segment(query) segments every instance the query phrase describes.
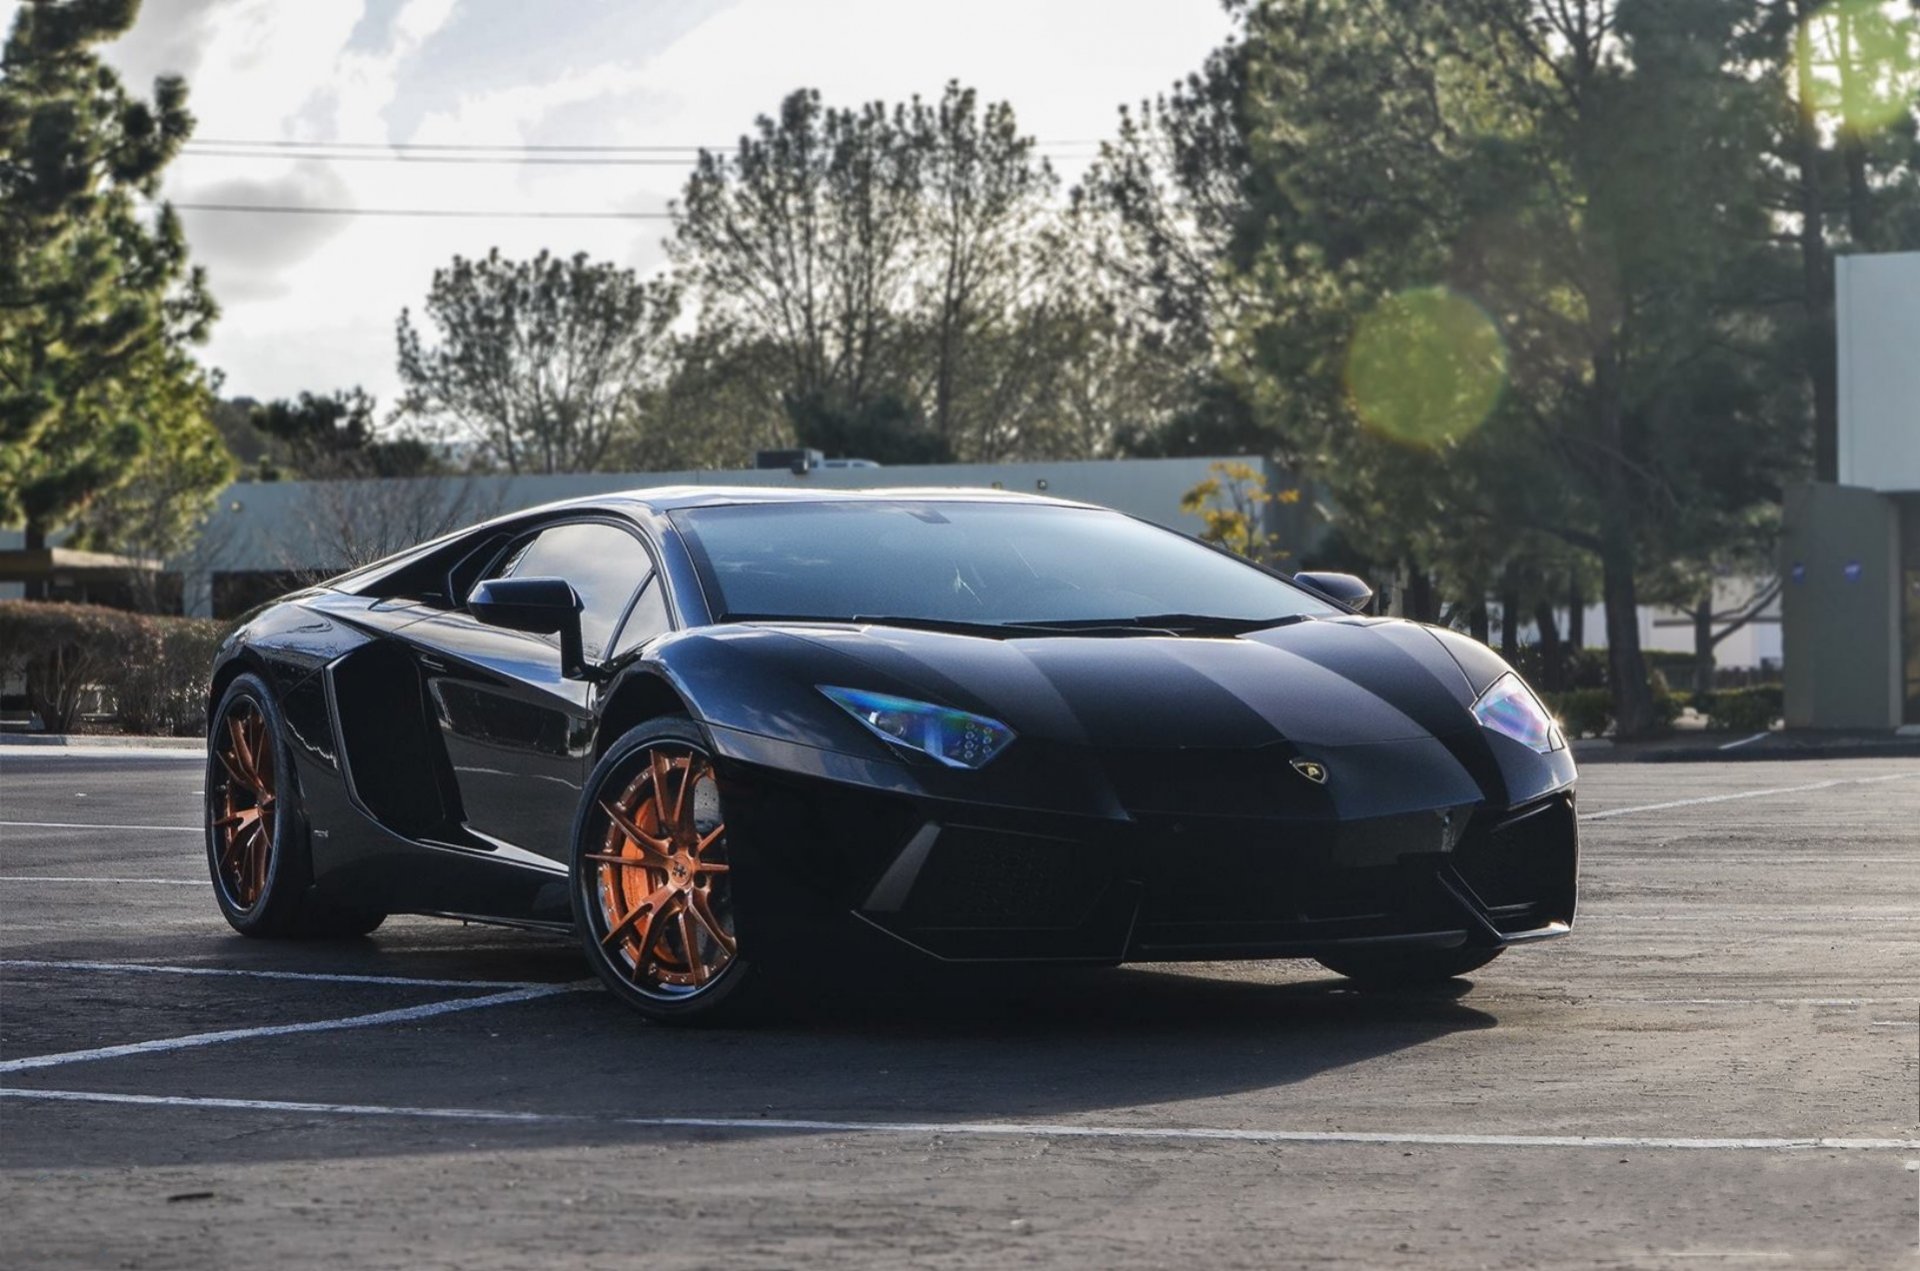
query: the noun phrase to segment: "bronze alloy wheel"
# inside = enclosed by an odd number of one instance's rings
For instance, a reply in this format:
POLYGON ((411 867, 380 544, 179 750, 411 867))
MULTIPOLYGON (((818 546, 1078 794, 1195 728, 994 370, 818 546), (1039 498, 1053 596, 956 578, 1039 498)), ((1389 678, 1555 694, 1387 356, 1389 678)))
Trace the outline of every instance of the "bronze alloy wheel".
POLYGON ((235 698, 217 728, 211 744, 218 763, 213 790, 209 790, 217 876, 229 902, 240 911, 252 910, 260 901, 269 879, 276 839, 277 791, 274 753, 268 719, 258 703, 245 696, 235 698))
POLYGON ((711 759, 695 747, 665 739, 643 751, 643 765, 615 798, 598 803, 608 822, 600 849, 583 853, 594 866, 599 945, 623 968, 631 985, 645 995, 666 998, 691 997, 716 982, 737 957, 725 827, 711 759))

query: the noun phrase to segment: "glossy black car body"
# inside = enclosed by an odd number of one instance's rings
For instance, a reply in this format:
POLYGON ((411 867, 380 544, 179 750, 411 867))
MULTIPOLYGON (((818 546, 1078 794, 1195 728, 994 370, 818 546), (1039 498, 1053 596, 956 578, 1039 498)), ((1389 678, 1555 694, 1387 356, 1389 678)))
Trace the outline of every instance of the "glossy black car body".
POLYGON ((983 631, 871 622, 716 621, 701 559, 675 520, 690 509, 795 501, 1055 502, 989 492, 836 493, 689 487, 608 495, 506 517, 290 596, 254 615, 222 647, 214 672, 215 703, 240 674, 256 675, 274 698, 299 809, 289 826, 313 896, 361 912, 414 912, 568 928, 570 837, 595 762, 629 730, 666 716, 688 718, 709 751, 725 802, 740 946, 750 956, 834 942, 954 959, 1118 961, 1337 955, 1367 949, 1491 950, 1568 931, 1576 899, 1575 765, 1557 735, 1544 754, 1480 724, 1473 705, 1509 668, 1485 646, 1449 632, 1317 605, 1296 620, 1247 631, 983 631), (541 573, 628 579, 581 585, 589 633, 586 674, 565 676, 557 638, 480 621, 466 604, 477 583, 506 568, 530 535, 549 535, 541 573), (822 695, 818 685, 848 685, 1003 720, 1018 740, 980 769, 951 768, 888 744, 822 695))

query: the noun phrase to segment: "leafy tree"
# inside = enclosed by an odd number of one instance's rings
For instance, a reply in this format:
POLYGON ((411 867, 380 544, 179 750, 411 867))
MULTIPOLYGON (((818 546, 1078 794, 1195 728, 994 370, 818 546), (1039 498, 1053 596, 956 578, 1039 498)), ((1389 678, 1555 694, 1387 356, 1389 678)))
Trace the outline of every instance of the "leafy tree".
POLYGON ((667 333, 678 312, 678 295, 669 283, 640 281, 632 271, 589 260, 583 253, 563 261, 544 252, 531 261, 508 261, 496 250, 480 261, 458 257, 435 274, 423 313, 428 332, 417 329, 408 310, 398 320, 399 371, 406 387, 400 412, 441 428, 450 439, 477 442, 481 459, 515 473, 579 472, 600 469, 621 437, 638 426, 639 411, 662 378, 667 333))
POLYGON ((381 438, 375 419, 376 401, 359 387, 321 395, 303 391, 298 397, 254 405, 249 412, 248 426, 277 443, 281 463, 296 476, 311 479, 424 476, 437 474, 444 468, 430 444, 417 437, 381 438))
MULTIPOLYGON (((1114 330, 1085 253, 1060 223, 1056 178, 1005 104, 982 105, 973 91, 951 83, 938 101, 835 109, 810 90, 794 93, 730 154, 704 153, 677 206, 673 258, 702 302, 702 334, 708 348, 723 337, 753 348, 756 364, 775 375, 773 392, 799 443, 888 462, 999 459, 1102 452, 1112 427, 1089 428, 1084 413, 1090 358, 1112 373, 1134 349, 1114 330), (1063 374, 1063 351, 1082 359, 1063 374)), ((1110 374, 1111 384, 1133 384, 1126 374, 1110 374)))
POLYGON ((1793 246, 1798 278, 1781 281, 1775 303, 1792 319, 1780 353, 1803 377, 1813 414, 1813 460, 1816 478, 1830 482, 1838 477, 1838 418, 1833 255, 1838 251, 1920 251, 1920 6, 1909 0, 1745 0, 1735 52, 1750 76, 1772 90, 1762 161, 1768 182, 1769 234, 1793 246))
POLYGON ((1260 563, 1278 565, 1290 558, 1292 552, 1279 546, 1265 527, 1265 510, 1269 505, 1298 503, 1302 492, 1297 488, 1275 491, 1268 489, 1265 475, 1249 463, 1217 461, 1209 466, 1209 476, 1182 495, 1181 511, 1201 516, 1204 527, 1199 537, 1260 563))
POLYGON ((1628 737, 1656 726, 1636 625, 1642 580, 1674 557, 1704 555, 1747 531, 1750 509, 1775 497, 1794 460, 1797 420, 1783 411, 1758 292, 1778 273, 1767 242, 1758 159, 1764 90, 1732 62, 1737 16, 1717 0, 1469 0, 1463 7, 1330 1, 1312 6, 1264 5, 1253 13, 1255 162, 1265 170, 1260 216, 1273 233, 1241 270, 1255 293, 1244 335, 1258 352, 1250 390, 1282 430, 1315 446, 1349 532, 1362 525, 1380 548, 1434 563, 1481 615, 1516 541, 1544 535, 1592 555, 1601 570, 1617 728, 1628 737), (1369 355, 1369 324, 1399 358, 1369 355))
POLYGON ((148 368, 144 359, 122 373, 132 381, 127 390, 140 404, 146 442, 108 495, 94 499, 71 522, 74 544, 129 556, 151 567, 135 576, 132 592, 140 607, 155 611, 172 606, 178 598, 163 591, 160 567, 193 547, 205 524, 217 494, 235 476, 235 463, 220 434, 209 424, 214 392, 199 374, 173 367, 148 368))
POLYGON ((183 81, 159 78, 151 102, 131 97, 94 49, 129 29, 138 11, 137 0, 27 0, 18 13, 0 59, 0 358, 0 519, 23 523, 32 546, 106 495, 163 468, 187 480, 182 497, 199 500, 222 479, 222 465, 202 460, 212 440, 206 383, 185 348, 202 338, 216 313, 198 269, 190 267, 179 222, 169 207, 150 208, 163 170, 192 129, 183 81))
MULTIPOLYGON (((1260 237, 1258 185, 1264 171, 1252 162, 1248 76, 1254 46, 1237 32, 1196 71, 1158 98, 1121 110, 1118 134, 1073 192, 1074 227, 1091 249, 1116 321, 1133 346, 1137 374, 1153 376, 1148 412, 1124 423, 1117 445, 1135 454, 1286 453, 1286 441, 1257 416, 1238 379, 1223 372, 1234 351, 1227 336, 1239 326, 1249 291, 1235 285, 1229 262, 1243 258, 1260 237)), ((1245 15, 1244 0, 1228 0, 1227 8, 1245 15)))

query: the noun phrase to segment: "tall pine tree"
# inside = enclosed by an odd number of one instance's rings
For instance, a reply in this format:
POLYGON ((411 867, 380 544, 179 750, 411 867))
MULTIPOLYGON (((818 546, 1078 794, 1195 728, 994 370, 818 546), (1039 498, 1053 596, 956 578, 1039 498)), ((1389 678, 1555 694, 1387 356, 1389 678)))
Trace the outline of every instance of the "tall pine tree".
POLYGON ((205 375, 188 353, 216 316, 200 271, 189 264, 181 226, 170 208, 154 204, 162 171, 191 131, 184 82, 171 76, 156 81, 152 102, 130 96, 95 49, 129 29, 138 14, 139 0, 30 0, 20 9, 0 60, 0 513, 0 522, 24 525, 30 548, 180 445, 214 440, 205 375))

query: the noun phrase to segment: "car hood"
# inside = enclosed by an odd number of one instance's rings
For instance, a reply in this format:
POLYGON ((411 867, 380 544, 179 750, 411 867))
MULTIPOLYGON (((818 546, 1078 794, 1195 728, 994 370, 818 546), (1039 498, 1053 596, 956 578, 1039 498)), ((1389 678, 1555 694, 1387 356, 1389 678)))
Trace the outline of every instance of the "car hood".
POLYGON ((796 625, 776 629, 869 673, 851 686, 915 695, 1000 719, 1022 736, 1073 744, 1137 750, 1258 747, 1284 741, 1311 746, 1342 746, 1440 736, 1474 728, 1470 710, 1476 687, 1440 639, 1414 623, 1356 618, 1303 621, 1235 637, 1049 636, 1004 639, 897 627, 796 625))

